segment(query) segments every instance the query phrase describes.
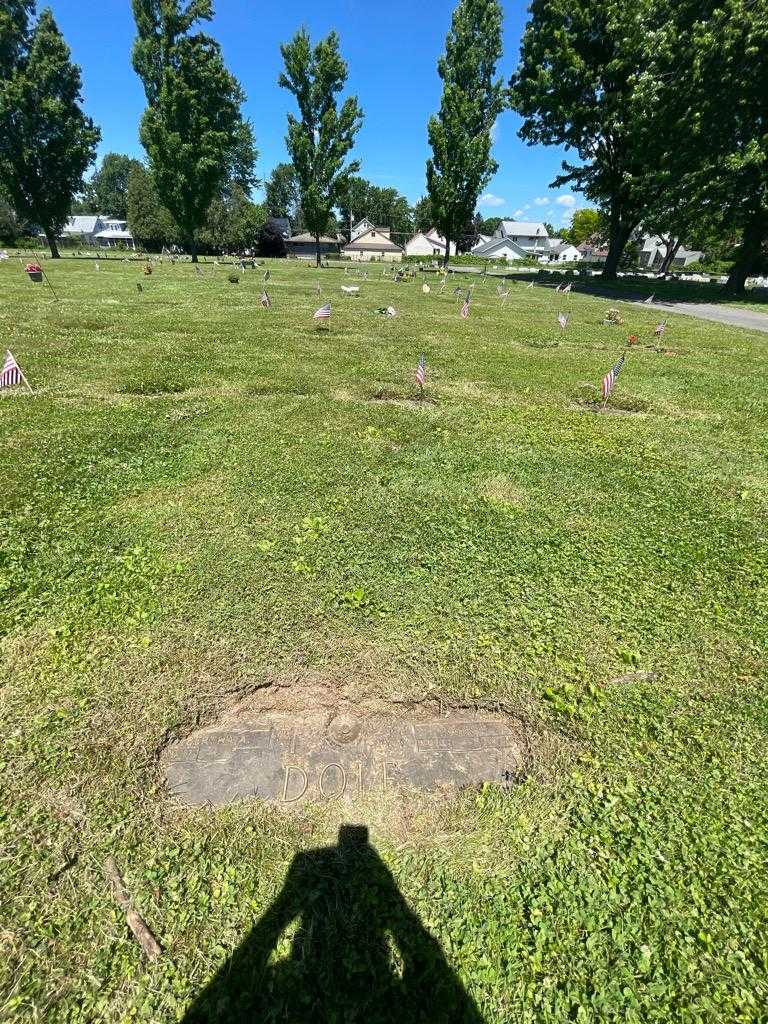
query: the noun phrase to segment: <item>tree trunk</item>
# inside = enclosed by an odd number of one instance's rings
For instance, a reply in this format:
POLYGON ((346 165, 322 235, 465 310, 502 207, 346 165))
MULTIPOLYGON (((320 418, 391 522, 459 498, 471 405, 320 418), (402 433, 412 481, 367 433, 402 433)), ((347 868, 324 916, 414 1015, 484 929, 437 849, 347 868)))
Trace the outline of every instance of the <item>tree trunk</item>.
POLYGON ((636 224, 627 222, 622 219, 620 211, 612 212, 610 218, 610 234, 608 254, 604 266, 602 277, 608 280, 616 280, 618 265, 627 243, 636 224))
POLYGON ((760 207, 754 213, 744 230, 741 246, 725 287, 725 291, 730 294, 739 295, 745 294, 746 279, 752 274, 757 272, 760 268, 762 256, 762 249, 768 235, 768 211, 760 207))
POLYGON ((673 262, 681 246, 681 241, 670 237, 669 241, 666 244, 666 252, 663 260, 660 266, 660 272, 665 278, 669 273, 673 262))
POLYGON ((443 262, 443 266, 447 268, 449 264, 451 239, 449 235, 446 238, 446 242, 445 253, 443 262))
POLYGON ((321 265, 320 240, 320 235, 316 233, 315 237, 316 247, 316 266, 319 268, 321 265))
POLYGON ((191 257, 191 262, 195 265, 198 261, 197 244, 195 239, 193 237, 190 241, 189 246, 191 257))
POLYGON ((50 249, 52 259, 56 259, 60 258, 60 253, 58 248, 56 234, 51 230, 46 228, 44 231, 47 243, 50 249))

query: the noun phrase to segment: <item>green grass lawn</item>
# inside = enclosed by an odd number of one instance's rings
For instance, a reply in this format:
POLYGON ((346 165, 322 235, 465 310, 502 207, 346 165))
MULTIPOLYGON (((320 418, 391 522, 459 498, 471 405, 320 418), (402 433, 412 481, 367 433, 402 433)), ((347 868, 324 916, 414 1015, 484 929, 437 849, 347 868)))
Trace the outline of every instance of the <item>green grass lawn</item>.
MULTIPOLYGON (((276 898, 295 853, 332 843, 341 822, 362 821, 406 901, 432 936, 485 1022, 758 1022, 768 1006, 768 787, 765 680, 768 486, 765 338, 759 334, 672 316, 661 349, 652 346, 656 312, 622 304, 625 328, 601 323, 610 301, 515 284, 503 308, 491 283, 478 285, 468 322, 450 292, 371 278, 356 297, 342 296, 343 272, 272 263, 271 310, 260 309, 261 273, 248 271, 232 286, 224 268, 164 265, 144 279, 137 263, 45 262, 61 302, 10 262, 0 265, 0 347, 11 347, 36 393, 0 398, 0 659, 2 756, 0 1019, 41 1022, 178 1021, 276 898), (216 811, 183 809, 165 792, 157 757, 165 744, 279 676, 346 681, 363 694, 505 708, 543 740, 527 781, 515 789, 303 807, 292 815, 253 802, 216 811), (113 853, 135 902, 165 949, 152 964, 144 958, 111 896, 102 866, 113 853), (592 411, 600 379, 622 351, 628 332, 640 333, 606 414, 592 411), (427 356, 429 401, 414 403, 414 371, 421 350, 427 356), (334 310, 329 331, 314 328, 311 312, 330 297, 334 310), (375 308, 392 303, 400 315, 386 320, 375 308), (571 316, 565 333, 555 323, 560 307, 571 316)), ((347 947, 342 927, 311 966, 320 985, 366 954, 347 947)), ((404 1020, 442 1021, 425 984, 404 1020)), ((285 935, 271 955, 278 962, 291 945, 285 935)))

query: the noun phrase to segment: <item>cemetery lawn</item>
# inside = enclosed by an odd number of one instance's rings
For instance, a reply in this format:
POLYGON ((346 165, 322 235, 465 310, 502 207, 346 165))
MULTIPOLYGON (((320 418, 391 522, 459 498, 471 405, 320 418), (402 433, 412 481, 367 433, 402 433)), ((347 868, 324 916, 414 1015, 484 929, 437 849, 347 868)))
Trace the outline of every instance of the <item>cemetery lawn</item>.
MULTIPOLYGON (((514 284, 503 308, 492 283, 478 283, 469 321, 461 321, 452 288, 423 295, 420 282, 345 281, 343 272, 272 262, 271 310, 260 309, 261 269, 230 285, 226 268, 163 265, 146 279, 139 263, 64 261, 44 264, 61 302, 9 261, 0 265, 0 348, 11 348, 37 393, 0 398, 0 736, 0 1019, 36 1022, 174 1021, 183 1012, 274 900, 296 851, 333 843, 340 821, 363 821, 409 904, 432 933, 486 1022, 764 1022, 768 995, 768 788, 765 669, 768 564, 765 336, 679 316, 654 348, 652 309, 514 284), (253 803, 215 811, 182 809, 165 791, 157 758, 167 740, 209 721, 265 681, 279 678, 341 680, 377 696, 506 709, 545 741, 527 779, 512 790, 303 808, 292 815, 253 803), (110 853, 165 953, 150 964, 132 939, 103 874, 110 853), (599 381, 617 359, 630 331, 639 334, 605 415, 592 410, 599 381), (427 402, 414 402, 414 372, 421 350, 427 359, 427 402), (311 312, 331 299, 330 329, 315 329, 311 312), (602 324, 608 305, 620 306, 626 326, 602 324), (360 284, 359 297, 342 296, 341 283, 360 284), (388 320, 375 311, 391 302, 399 316, 388 320), (560 308, 571 317, 565 333, 555 323, 560 308)), ((433 1020, 428 991, 412 1019, 433 1020)))

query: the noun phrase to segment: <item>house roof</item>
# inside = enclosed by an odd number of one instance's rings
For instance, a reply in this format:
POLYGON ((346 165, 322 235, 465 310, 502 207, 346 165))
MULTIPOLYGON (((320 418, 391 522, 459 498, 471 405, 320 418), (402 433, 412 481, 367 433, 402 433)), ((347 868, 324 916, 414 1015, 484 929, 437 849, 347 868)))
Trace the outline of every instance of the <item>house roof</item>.
POLYGON ((101 219, 100 215, 75 215, 69 217, 63 229, 64 233, 86 234, 90 234, 94 232, 101 219))
POLYGON ((481 245, 476 247, 472 250, 473 254, 483 257, 493 258, 495 252, 505 248, 515 252, 522 258, 529 258, 530 254, 517 243, 513 242, 511 238, 505 237, 493 238, 481 245))
POLYGON ((505 235, 526 236, 548 238, 548 233, 546 227, 543 223, 529 222, 520 222, 509 220, 503 220, 500 225, 505 235))
POLYGON ((389 231, 389 228, 373 228, 363 234, 343 247, 343 251, 380 251, 384 250, 393 251, 403 251, 401 246, 391 241, 389 237, 382 235, 377 236, 373 239, 373 232, 378 231, 389 231))
POLYGON ((132 240, 133 237, 130 231, 123 229, 110 229, 106 230, 103 230, 95 234, 95 238, 116 239, 127 239, 132 240))
POLYGON ((422 238, 429 242, 429 244, 440 248, 445 249, 446 245, 445 239, 437 233, 432 234, 433 228, 426 232, 416 232, 408 241, 405 245, 409 245, 417 239, 422 238))
MULTIPOLYGON (((286 244, 299 243, 297 244, 315 243, 315 237, 311 234, 307 232, 303 232, 286 239, 286 244)), ((319 243, 332 244, 337 244, 339 240, 337 237, 327 236, 320 236, 319 243)))

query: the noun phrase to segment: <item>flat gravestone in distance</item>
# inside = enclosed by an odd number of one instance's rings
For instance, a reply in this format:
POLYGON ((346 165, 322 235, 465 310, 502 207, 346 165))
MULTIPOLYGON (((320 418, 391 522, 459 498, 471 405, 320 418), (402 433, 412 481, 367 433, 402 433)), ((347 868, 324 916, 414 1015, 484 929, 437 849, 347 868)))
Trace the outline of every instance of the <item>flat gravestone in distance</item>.
POLYGON ((384 715, 368 717, 350 712, 330 714, 326 708, 312 712, 266 712, 204 729, 166 748, 162 762, 171 792, 188 805, 220 805, 251 797, 290 806, 305 800, 353 799, 399 786, 428 790, 446 786, 458 788, 487 782, 509 785, 524 768, 524 744, 520 732, 504 719, 455 713, 433 718, 407 718, 384 715))

